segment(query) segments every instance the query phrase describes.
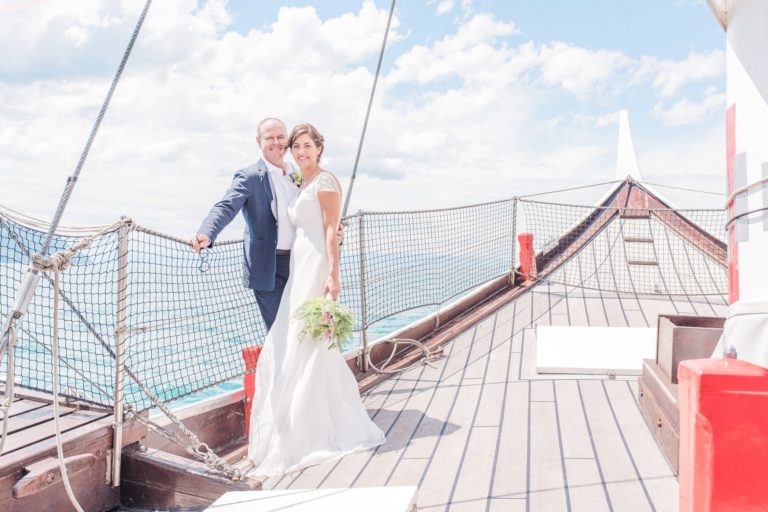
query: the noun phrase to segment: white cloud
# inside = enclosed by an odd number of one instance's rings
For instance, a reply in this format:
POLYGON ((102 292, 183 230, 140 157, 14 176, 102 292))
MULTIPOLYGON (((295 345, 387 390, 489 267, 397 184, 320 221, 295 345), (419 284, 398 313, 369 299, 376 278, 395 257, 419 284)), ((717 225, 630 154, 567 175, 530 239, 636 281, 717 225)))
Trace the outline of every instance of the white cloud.
MULTIPOLYGON (((111 223, 124 213, 143 224, 181 236, 191 234, 212 204, 222 195, 234 170, 256 160, 255 125, 263 116, 281 116, 289 126, 306 120, 315 124, 326 136, 325 164, 346 182, 352 167, 374 71, 359 63, 376 59, 388 13, 368 0, 356 11, 323 20, 313 7, 282 7, 271 24, 242 34, 229 30, 233 19, 224 1, 167 0, 155 2, 68 208, 66 224, 111 223)), ((456 22, 456 30, 431 44, 396 48, 404 39, 399 18, 393 20, 389 52, 401 51, 377 90, 352 203, 353 210, 440 207, 497 199, 535 190, 545 178, 555 185, 612 178, 615 156, 612 104, 591 110, 591 103, 624 87, 645 87, 657 76, 651 74, 629 86, 627 77, 635 76, 639 63, 616 51, 587 49, 560 42, 511 44, 510 37, 520 33, 516 25, 483 12, 456 22), (557 114, 541 114, 553 100, 577 97, 557 114)), ((50 218, 67 175, 72 171, 143 1, 72 0, 66 9, 57 1, 0 19, 0 58, 0 75, 11 78, 0 83, 0 171, 3 175, 0 203, 43 218, 50 218), (20 36, 20 57, 7 48, 13 40, 4 28, 20 36), (57 77, 28 78, 51 65, 57 77)), ((460 6, 466 13, 473 5, 463 0, 460 6)), ((236 226, 226 236, 240 236, 236 226)))
POLYGON ((464 24, 460 25, 456 33, 446 36, 429 47, 417 45, 396 59, 394 71, 388 75, 388 82, 390 86, 403 82, 416 81, 420 85, 454 76, 459 76, 470 81, 480 73, 492 72, 496 68, 504 65, 504 61, 508 56, 504 46, 500 51, 494 44, 497 38, 514 34, 519 30, 513 23, 499 21, 486 13, 474 17, 464 24))
POLYGON ((594 92, 596 88, 600 88, 621 69, 628 66, 631 62, 629 58, 620 52, 602 50, 594 51, 559 42, 543 46, 540 50, 541 72, 543 82, 550 85, 558 85, 576 95, 581 96, 594 92))
MULTIPOLYGON (((234 170, 258 158, 253 136, 259 118, 277 114, 290 125, 306 120, 316 123, 329 137, 329 153, 348 155, 354 144, 372 80, 371 72, 356 63, 378 53, 387 13, 366 1, 357 12, 322 21, 313 8, 282 8, 275 23, 265 31, 253 30, 245 36, 225 30, 231 18, 223 1, 208 2, 199 9, 195 1, 173 0, 155 3, 95 143, 65 218, 76 224, 110 223, 124 213, 136 216, 138 221, 177 233, 193 230, 208 208, 223 193, 234 170)), ((71 173, 103 97, 120 53, 94 47, 97 38, 83 35, 84 51, 110 62, 111 71, 87 76, 12 82, 0 82, 0 118, 0 167, 5 185, 0 192, 0 203, 46 218, 67 176, 71 173)), ((84 21, 51 12, 28 37, 29 45, 60 45, 67 29, 77 33, 84 21)), ((93 19, 114 20, 120 26, 135 22, 139 9, 125 15, 122 3, 88 3, 82 0, 79 7, 98 7, 93 19)), ((393 20, 391 41, 398 41, 397 20, 393 20)), ((37 68, 16 69, 17 76, 37 68)), ((32 13, 22 12, 21 17, 28 20, 32 13)), ((83 10, 72 4, 72 13, 83 10)))
POLYGON ((670 126, 687 125, 701 122, 714 114, 723 112, 725 108, 726 95, 713 89, 707 91, 704 99, 698 102, 692 101, 685 97, 679 100, 669 107, 665 107, 663 103, 657 103, 653 109, 653 114, 665 124, 670 126))
POLYGON ((454 0, 443 0, 438 3, 436 10, 436 15, 440 16, 449 12, 454 8, 454 0))
POLYGON ((714 50, 707 53, 691 53, 683 60, 661 60, 654 57, 645 57, 641 60, 637 70, 637 78, 642 80, 651 77, 653 86, 662 98, 669 98, 679 92, 681 88, 690 83, 705 80, 709 80, 724 76, 725 70, 725 56, 722 50, 714 50))

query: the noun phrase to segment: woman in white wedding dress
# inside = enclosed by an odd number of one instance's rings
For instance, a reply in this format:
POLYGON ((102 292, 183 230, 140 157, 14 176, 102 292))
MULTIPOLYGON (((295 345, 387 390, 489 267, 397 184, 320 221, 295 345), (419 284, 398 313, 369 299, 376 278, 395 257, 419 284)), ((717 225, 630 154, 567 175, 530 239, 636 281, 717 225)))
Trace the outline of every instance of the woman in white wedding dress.
POLYGON ((336 300, 339 293, 339 249, 336 233, 340 218, 341 202, 341 189, 334 175, 318 167, 323 148, 323 138, 312 125, 304 124, 294 128, 288 140, 288 146, 301 170, 302 182, 300 192, 287 211, 296 229, 296 238, 291 252, 290 273, 275 321, 263 345, 256 371, 256 386, 250 425, 249 457, 255 466, 250 474, 262 477, 277 476, 312 465, 333 460, 355 451, 372 448, 385 442, 384 434, 369 418, 360 399, 357 383, 339 350, 326 348, 328 344, 319 339, 299 338, 302 322, 295 313, 308 299, 330 295, 336 300))

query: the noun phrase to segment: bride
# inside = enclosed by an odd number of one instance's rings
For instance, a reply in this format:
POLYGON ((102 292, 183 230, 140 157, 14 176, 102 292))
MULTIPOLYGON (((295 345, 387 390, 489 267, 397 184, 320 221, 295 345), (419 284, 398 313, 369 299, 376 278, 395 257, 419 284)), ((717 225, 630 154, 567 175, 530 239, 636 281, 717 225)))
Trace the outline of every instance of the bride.
POLYGON ((319 167, 324 139, 311 124, 300 124, 293 129, 287 144, 301 170, 302 182, 298 195, 288 209, 289 216, 296 229, 296 238, 291 252, 290 276, 281 300, 276 319, 267 336, 257 364, 255 393, 250 426, 249 457, 255 466, 250 474, 262 477, 277 476, 315 464, 336 459, 354 451, 369 449, 385 442, 384 433, 371 421, 361 403, 357 383, 339 350, 327 348, 327 344, 318 339, 299 338, 302 321, 296 318, 296 312, 308 299, 330 295, 336 301, 340 290, 339 248, 336 233, 340 218, 341 202, 341 188, 335 176, 319 167))

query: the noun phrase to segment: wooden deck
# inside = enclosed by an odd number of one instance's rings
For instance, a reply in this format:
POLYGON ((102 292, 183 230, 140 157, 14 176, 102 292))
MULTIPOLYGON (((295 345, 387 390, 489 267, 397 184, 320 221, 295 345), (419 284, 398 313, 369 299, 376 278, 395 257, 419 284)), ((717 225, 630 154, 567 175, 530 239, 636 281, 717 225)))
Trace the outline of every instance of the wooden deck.
MULTIPOLYGON (((15 393, 16 398, 10 410, 8 421, 8 435, 0 462, 0 510, 25 512, 35 510, 72 510, 61 484, 56 456, 55 430, 51 395, 17 387, 15 393)), ((60 403, 60 424, 65 455, 70 469, 70 481, 79 500, 91 510, 107 510, 119 503, 119 490, 110 486, 107 481, 110 448, 112 444, 112 414, 102 410, 89 410, 85 404, 68 403, 62 399, 60 403)), ((129 440, 137 436, 129 432, 125 438, 129 440)))
MULTIPOLYGON (((15 399, 11 407, 8 422, 8 437, 5 443, 2 456, 4 458, 14 452, 55 437, 55 431, 53 417, 52 395, 17 387, 14 393, 15 399)), ((59 403, 60 425, 62 433, 70 432, 95 421, 111 416, 110 412, 98 410, 88 410, 67 402, 62 398, 59 403)), ((0 383, 0 396, 4 396, 4 386, 0 383)))
POLYGON ((363 396, 370 415, 386 433, 387 442, 374 451, 352 454, 336 462, 318 466, 264 482, 264 489, 304 489, 394 485, 417 485, 419 511, 677 511, 678 483, 642 418, 637 403, 637 380, 589 376, 540 376, 535 373, 535 325, 654 326, 659 313, 723 314, 725 306, 701 299, 676 301, 674 297, 646 298, 575 291, 540 285, 470 328, 445 346, 445 357, 433 365, 416 368, 385 381, 363 396))

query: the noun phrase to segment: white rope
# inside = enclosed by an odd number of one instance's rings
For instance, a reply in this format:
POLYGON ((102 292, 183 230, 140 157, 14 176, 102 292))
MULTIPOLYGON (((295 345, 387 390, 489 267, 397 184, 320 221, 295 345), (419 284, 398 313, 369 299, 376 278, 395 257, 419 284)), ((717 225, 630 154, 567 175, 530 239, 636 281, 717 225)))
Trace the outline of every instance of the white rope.
MULTIPOLYGON (((31 255, 32 264, 33 268, 37 271, 58 273, 66 270, 73 266, 72 257, 82 250, 88 248, 93 239, 93 237, 80 240, 68 248, 48 256, 44 256, 40 253, 31 255)), ((56 291, 59 291, 57 286, 56 291)))
POLYGON ((440 359, 442 355, 442 349, 432 351, 419 341, 411 339, 400 338, 397 338, 386 341, 393 343, 393 349, 389 356, 377 367, 372 361, 370 357, 370 349, 365 356, 368 360, 368 364, 375 372, 383 374, 393 374, 406 371, 419 366, 427 365, 440 359), (399 345, 413 346, 421 350, 425 356, 411 365, 403 368, 399 368, 395 370, 386 370, 386 368, 395 356, 399 345))
MULTIPOLYGON (((53 338, 54 378, 54 413, 57 429, 57 441, 59 440, 58 409, 58 318, 59 274, 73 265, 72 258, 75 254, 88 247, 93 240, 92 237, 80 240, 72 246, 49 256, 35 254, 31 257, 34 270, 38 272, 54 272, 54 334, 53 338)), ((242 472, 233 467, 214 453, 206 443, 200 442, 196 435, 191 431, 162 403, 160 399, 141 382, 136 375, 126 368, 126 374, 133 379, 156 406, 167 416, 189 441, 186 446, 188 452, 206 464, 212 469, 218 471, 236 481, 242 479, 242 472)), ((63 464, 63 455, 59 453, 60 463, 63 479, 66 478, 65 470, 63 464)), ((65 486, 69 484, 67 480, 65 486)), ((74 495, 69 498, 74 499, 74 495)))
MULTIPOLYGON (((11 220, 17 224, 40 231, 46 232, 49 226, 49 222, 42 220, 12 209, 4 205, 0 205, 0 215, 4 216, 11 220)), ((58 226, 56 230, 56 234, 79 236, 84 236, 89 234, 110 231, 121 224, 118 222, 110 225, 88 226, 58 226)))
POLYGON ((61 431, 59 409, 59 399, 58 388, 59 384, 58 365, 58 306, 59 298, 58 294, 59 286, 60 269, 54 270, 54 299, 53 322, 53 385, 53 405, 57 452, 62 481, 69 499, 75 509, 79 512, 84 512, 73 492, 70 483, 65 464, 61 436, 61 431))

